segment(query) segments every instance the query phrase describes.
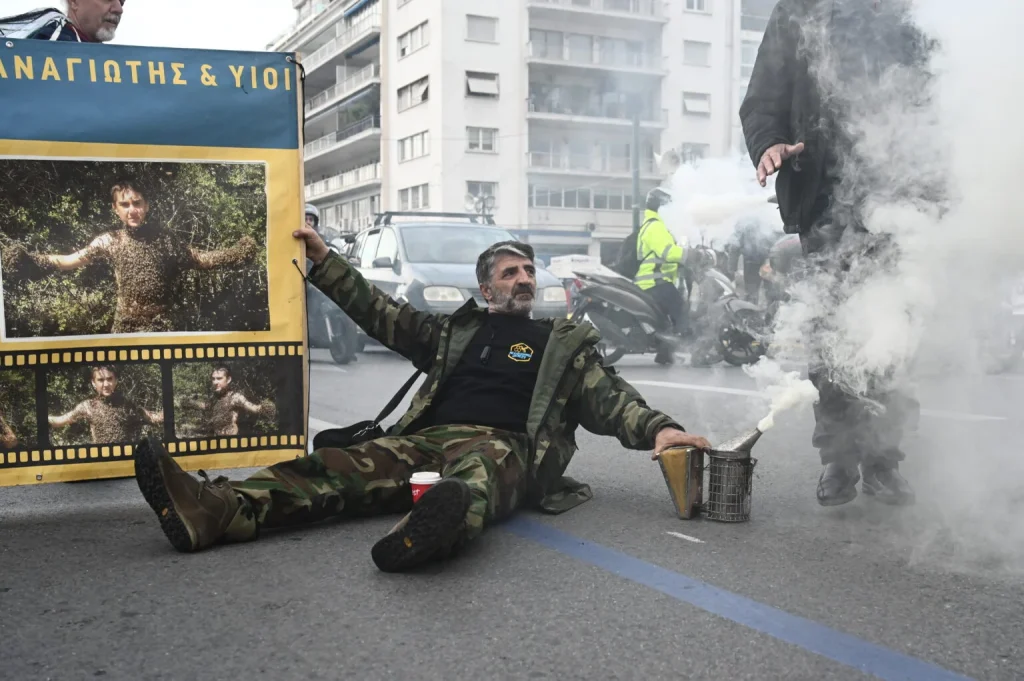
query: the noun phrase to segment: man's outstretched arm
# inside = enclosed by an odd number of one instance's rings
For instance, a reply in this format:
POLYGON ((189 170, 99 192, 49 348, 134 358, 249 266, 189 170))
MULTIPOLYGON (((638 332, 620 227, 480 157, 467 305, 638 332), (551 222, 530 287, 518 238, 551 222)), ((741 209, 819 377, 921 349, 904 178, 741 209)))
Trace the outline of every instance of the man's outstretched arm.
POLYGON ((303 228, 293 234, 306 241, 308 258, 315 263, 309 274, 309 280, 336 304, 372 338, 405 357, 423 371, 428 371, 436 354, 445 317, 420 311, 408 303, 401 304, 368 282, 345 258, 330 250, 313 229, 303 228))
POLYGON ((0 443, 5 447, 14 447, 17 443, 17 437, 4 418, 2 414, 0 414, 0 443))
POLYGON ((66 414, 58 416, 49 416, 48 420, 50 427, 61 428, 69 426, 77 422, 87 419, 88 415, 88 406, 87 402, 81 402, 76 407, 66 414))
POLYGON ((113 237, 108 232, 96 238, 85 247, 68 255, 57 255, 29 253, 19 246, 12 256, 24 263, 26 259, 42 273, 57 271, 69 271, 83 267, 106 255, 113 242, 113 237))
POLYGON ((200 270, 208 270, 220 267, 244 264, 254 258, 258 252, 258 245, 252 237, 246 236, 241 238, 236 245, 228 248, 211 251, 202 251, 190 246, 189 251, 193 267, 200 270))
POLYGON ((141 408, 145 421, 151 425, 162 425, 164 422, 164 413, 162 410, 158 412, 152 412, 144 408, 141 408))
POLYGON ((682 426, 666 414, 648 407, 642 396, 627 382, 612 370, 604 367, 596 350, 590 350, 587 354, 583 378, 570 399, 570 403, 580 424, 589 431, 599 435, 615 436, 624 447, 631 449, 660 451, 662 447, 670 445, 710 447, 709 443, 702 437, 686 433, 682 426))
POLYGON ((232 407, 242 410, 252 415, 264 415, 268 417, 274 416, 276 412, 276 408, 274 404, 269 402, 261 404, 256 404, 250 401, 242 393, 234 392, 232 400, 232 407))

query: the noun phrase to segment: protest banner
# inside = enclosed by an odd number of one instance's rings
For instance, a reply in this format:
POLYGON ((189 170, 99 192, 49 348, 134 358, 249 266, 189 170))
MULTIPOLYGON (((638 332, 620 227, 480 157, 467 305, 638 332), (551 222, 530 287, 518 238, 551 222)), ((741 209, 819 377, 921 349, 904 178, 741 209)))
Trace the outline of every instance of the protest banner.
POLYGON ((303 221, 302 96, 298 65, 293 54, 187 50, 28 40, 0 41, 0 317, 0 486, 133 475, 132 450, 144 435, 155 436, 187 470, 261 466, 304 454, 307 416, 305 310, 303 249, 290 233, 303 221))

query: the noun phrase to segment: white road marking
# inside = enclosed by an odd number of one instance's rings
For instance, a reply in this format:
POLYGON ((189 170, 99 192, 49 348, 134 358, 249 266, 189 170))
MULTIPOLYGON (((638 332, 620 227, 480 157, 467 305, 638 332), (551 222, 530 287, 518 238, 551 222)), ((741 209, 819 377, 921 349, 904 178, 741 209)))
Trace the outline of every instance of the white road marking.
POLYGON ((666 534, 691 542, 701 544, 705 543, 704 541, 695 537, 672 531, 667 531, 666 534))
MULTIPOLYGON (((698 392, 706 392, 756 398, 767 400, 767 396, 760 391, 707 385, 645 380, 633 380, 627 379, 632 385, 643 385, 698 392)), ((1009 419, 1006 417, 927 409, 922 409, 921 414, 928 417, 971 422, 982 422, 1005 421, 1009 419)))
POLYGON ((310 416, 308 420, 309 424, 309 429, 312 431, 318 432, 334 428, 342 427, 310 416))
POLYGON ((337 366, 329 364, 323 364, 312 362, 310 365, 312 370, 332 373, 348 373, 348 371, 337 366))

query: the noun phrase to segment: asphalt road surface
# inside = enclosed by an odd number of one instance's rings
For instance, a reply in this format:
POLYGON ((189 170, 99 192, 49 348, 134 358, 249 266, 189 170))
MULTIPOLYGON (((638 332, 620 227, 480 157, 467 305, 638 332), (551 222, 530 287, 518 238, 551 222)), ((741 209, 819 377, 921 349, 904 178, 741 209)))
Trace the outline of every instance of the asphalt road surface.
MULTIPOLYGON (((817 507, 814 492, 820 468, 809 443, 810 409, 785 414, 757 445, 753 519, 743 524, 677 519, 659 469, 646 452, 624 451, 616 441, 581 432, 579 452, 568 473, 592 485, 596 499, 559 517, 526 512, 490 531, 456 562, 407 575, 382 575, 370 561, 369 549, 396 518, 337 523, 266 535, 258 541, 184 556, 170 548, 132 479, 0 489, 0 679, 545 679, 852 680, 1024 679, 1024 469, 1019 450, 1024 375, 922 385, 925 412, 902 469, 918 491, 918 505, 902 509, 880 506, 863 496, 836 510, 817 507)), ((751 427, 765 412, 753 381, 738 369, 658 368, 649 358, 627 358, 621 370, 656 406, 675 415, 691 430, 721 441, 751 427)), ((312 367, 311 428, 371 418, 412 371, 399 357, 374 350, 344 369, 319 360, 312 367)))

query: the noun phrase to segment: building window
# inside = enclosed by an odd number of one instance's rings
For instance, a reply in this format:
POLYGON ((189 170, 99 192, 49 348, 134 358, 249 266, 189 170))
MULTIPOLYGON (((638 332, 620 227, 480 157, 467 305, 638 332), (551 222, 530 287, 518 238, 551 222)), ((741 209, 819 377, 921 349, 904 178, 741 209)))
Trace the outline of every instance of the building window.
POLYGON ((710 66, 711 54, 711 44, 707 42, 693 41, 685 40, 683 46, 683 60, 685 65, 705 67, 710 66))
POLYGON ((429 88, 429 77, 425 77, 398 89, 397 95, 398 97, 397 110, 400 112, 420 104, 428 100, 429 88))
POLYGON ((466 96, 479 97, 497 99, 499 96, 499 91, 498 74, 490 73, 466 71, 466 96))
POLYGON ((486 152, 492 153, 496 152, 497 138, 498 130, 493 128, 467 127, 467 151, 486 152))
POLYGON ((429 147, 427 131, 422 132, 399 140, 398 147, 399 161, 402 162, 426 156, 429 152, 429 147))
POLYGON ((429 184, 422 184, 399 190, 399 196, 400 210, 405 211, 423 209, 429 208, 429 184))
POLYGON ((428 22, 424 22, 404 33, 398 37, 398 52, 399 60, 421 49, 427 45, 429 41, 428 30, 428 22))
POLYGON ((705 13, 710 13, 709 5, 711 0, 685 0, 685 9, 688 11, 700 12, 705 13))
POLYGON ((705 93, 683 92, 683 115, 710 116, 711 112, 710 107, 710 94, 705 93))
POLYGON ((679 146, 679 151, 682 163, 692 163, 696 161, 707 157, 710 153, 710 145, 698 143, 684 143, 679 146))
POLYGON ((495 209, 497 206, 496 201, 498 193, 498 183, 494 182, 466 181, 467 193, 478 198, 494 197, 495 201, 495 209))
POLYGON ((467 40, 482 42, 497 43, 497 37, 498 19, 494 17, 481 16, 475 15, 467 15, 467 40))
POLYGON ((632 211, 632 196, 630 190, 608 189, 574 188, 565 189, 557 187, 548 187, 530 184, 528 188, 528 208, 552 208, 585 209, 620 211, 632 211))
POLYGON ((741 77, 746 78, 751 75, 758 51, 759 47, 759 42, 755 41, 743 40, 741 48, 741 77))

